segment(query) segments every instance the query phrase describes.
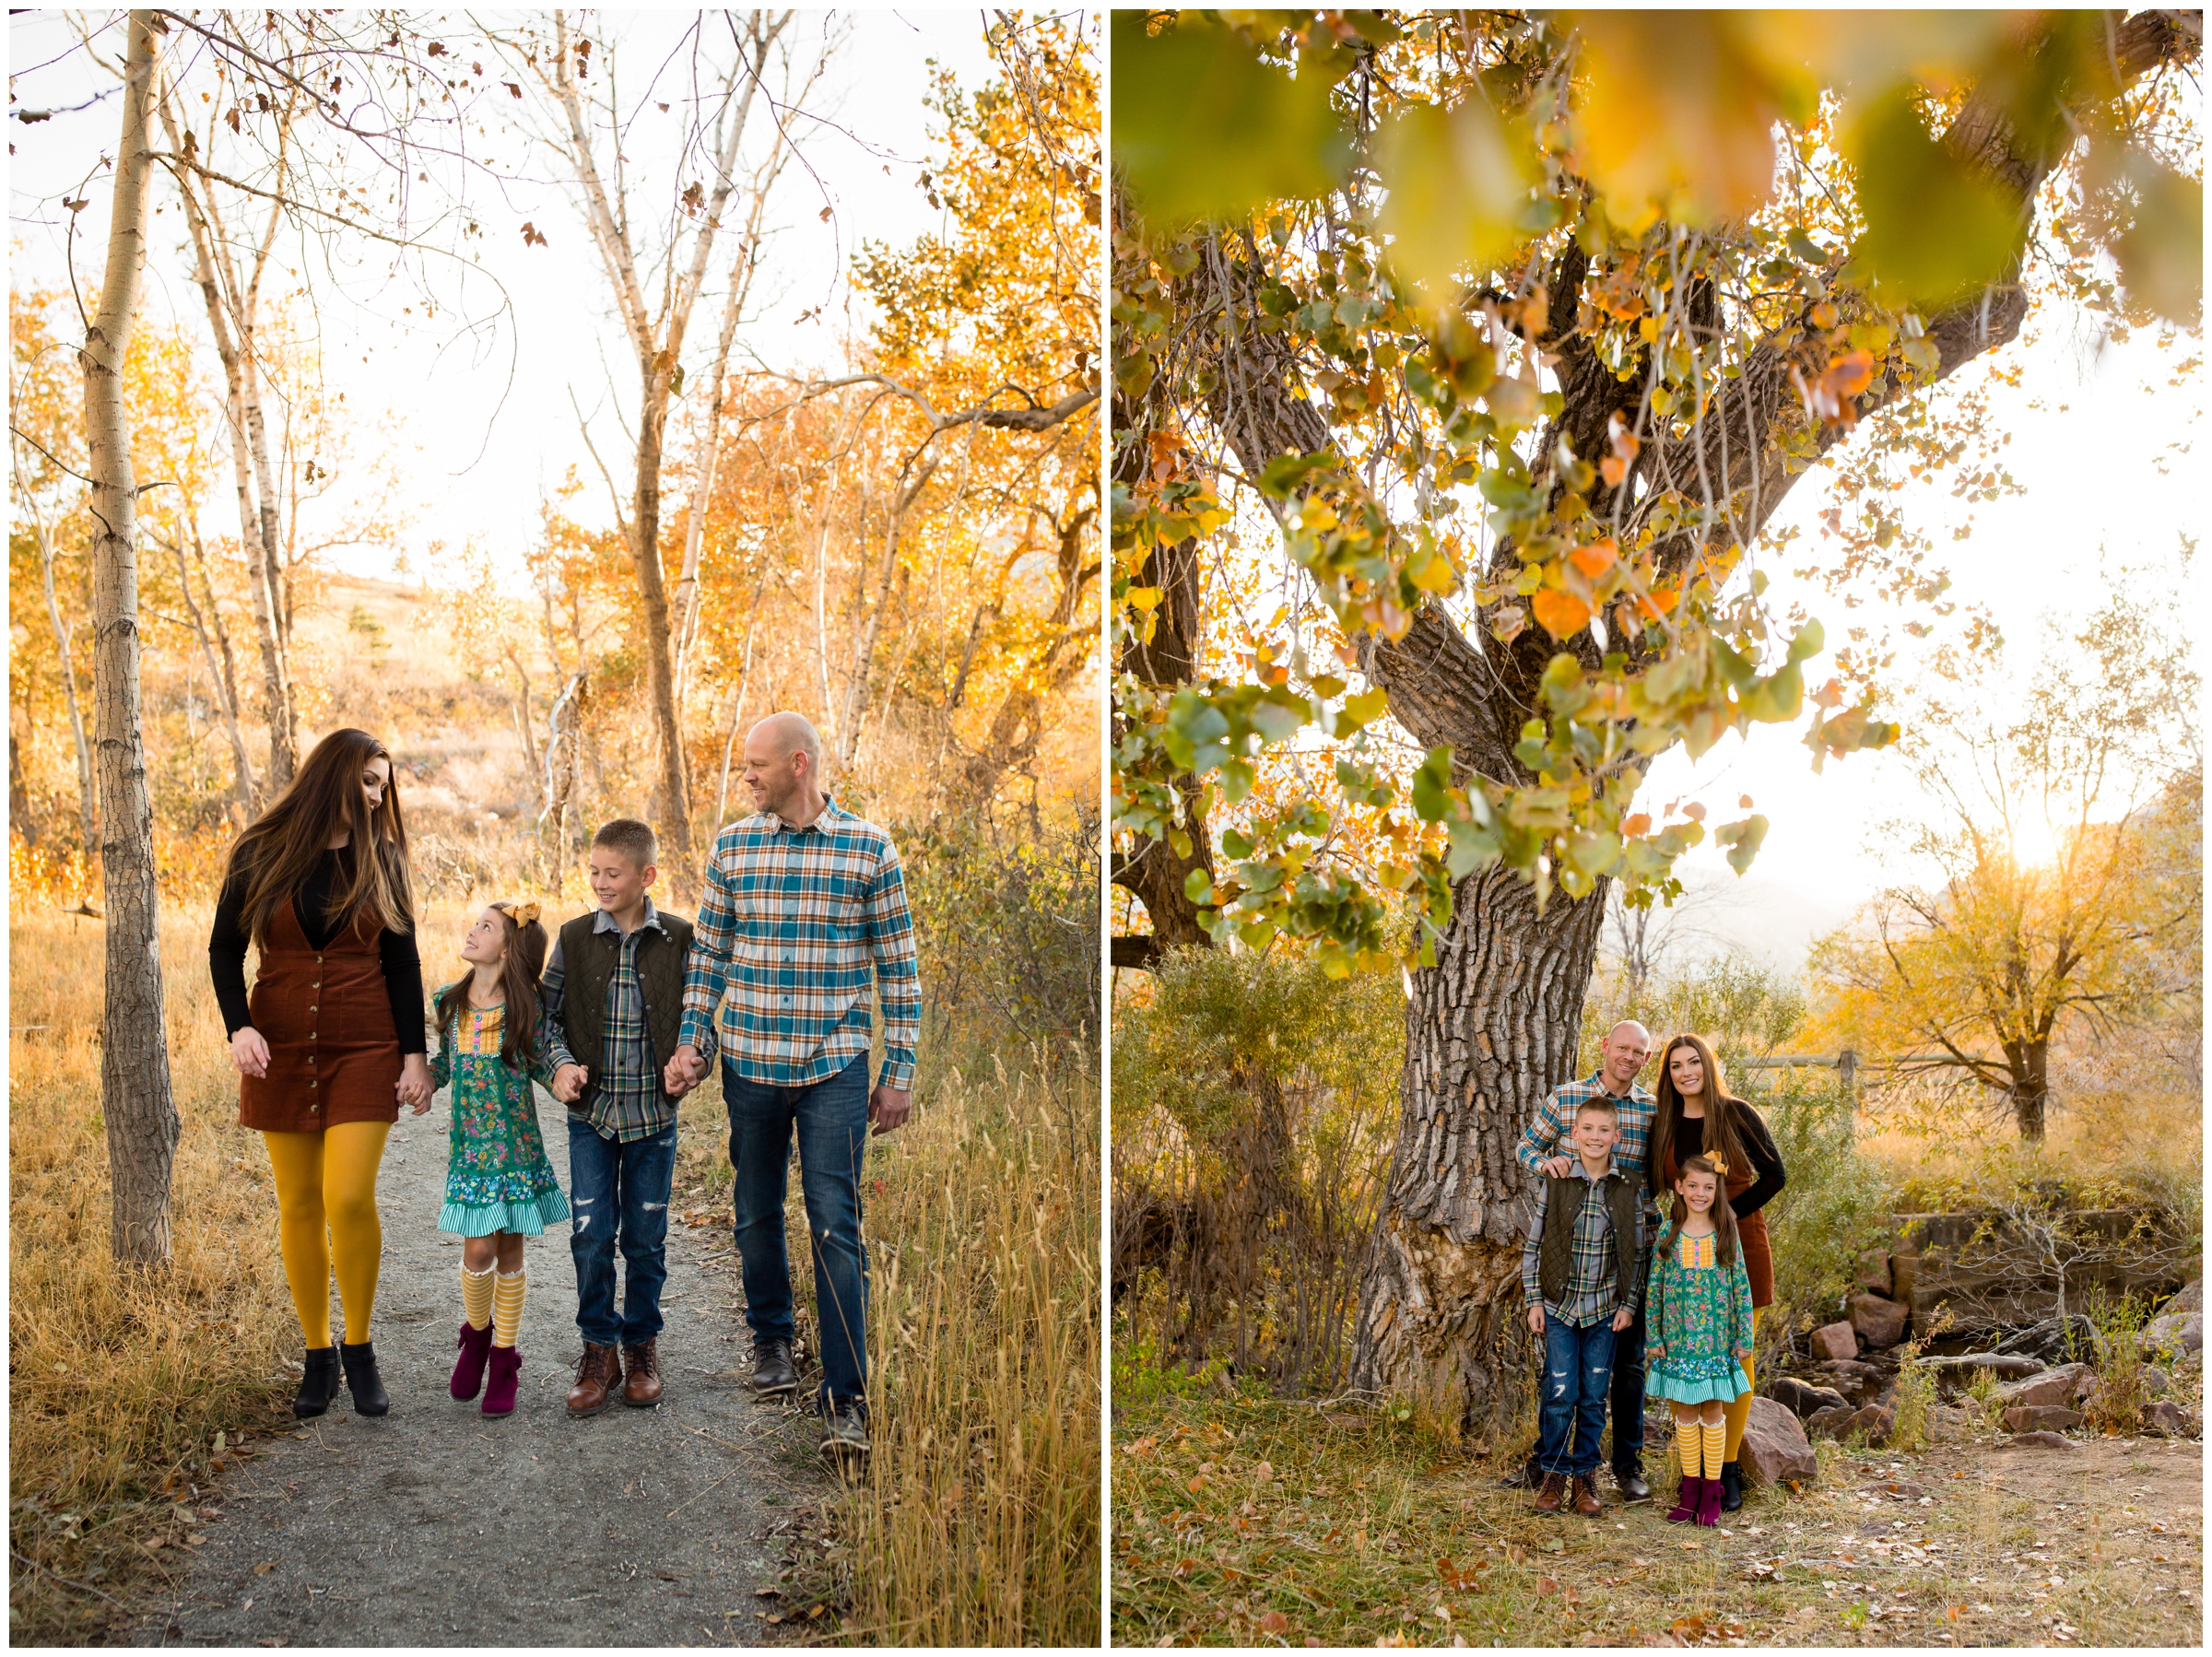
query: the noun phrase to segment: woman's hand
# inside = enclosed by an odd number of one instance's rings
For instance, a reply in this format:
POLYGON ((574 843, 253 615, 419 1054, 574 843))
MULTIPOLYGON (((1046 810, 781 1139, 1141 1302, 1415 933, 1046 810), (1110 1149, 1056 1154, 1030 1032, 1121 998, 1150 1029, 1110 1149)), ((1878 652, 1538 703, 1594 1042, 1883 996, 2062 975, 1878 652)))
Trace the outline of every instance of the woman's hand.
POLYGON ((1748 1347, 1738 1347, 1736 1351, 1736 1357, 1739 1363, 1747 1365, 1751 1361, 1753 1355, 1752 1349, 1748 1347))
POLYGON ((230 1039, 231 1054, 235 1067, 241 1075, 257 1078, 265 1077, 270 1058, 270 1051, 265 1039, 254 1028, 247 1026, 240 1028, 230 1039))
POLYGON ((394 1089, 401 1102, 410 1105, 415 1114, 419 1115, 428 1112, 435 1090, 426 1054, 411 1053, 404 1057, 402 1075, 394 1089))

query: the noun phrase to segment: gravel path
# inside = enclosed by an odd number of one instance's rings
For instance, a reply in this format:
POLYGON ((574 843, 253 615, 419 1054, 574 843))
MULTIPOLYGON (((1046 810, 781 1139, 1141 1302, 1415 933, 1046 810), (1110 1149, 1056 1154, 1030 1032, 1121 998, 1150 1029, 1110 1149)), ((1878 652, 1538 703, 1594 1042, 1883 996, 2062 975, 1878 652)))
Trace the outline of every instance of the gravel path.
MULTIPOLYGON (((665 1390, 659 1406, 571 1420, 564 1398, 581 1346, 565 1224, 528 1246, 522 1398, 513 1416, 493 1421, 446 1394, 459 1320, 458 1240, 435 1231, 447 1158, 447 1105, 443 1095, 424 1118, 404 1112, 389 1141, 380 1180, 385 1248, 373 1335, 392 1408, 382 1419, 355 1417, 343 1390, 327 1416, 274 1441, 224 1482, 219 1518, 207 1523, 166 1607, 138 1625, 138 1644, 664 1645, 758 1642, 767 1631, 753 1590, 774 1581, 796 1512, 829 1489, 812 1416, 752 1399, 743 1383, 750 1351, 727 1226, 671 1226, 660 1353, 665 1390)), ((563 1108, 539 1094, 549 1153, 568 1189, 563 1108)))

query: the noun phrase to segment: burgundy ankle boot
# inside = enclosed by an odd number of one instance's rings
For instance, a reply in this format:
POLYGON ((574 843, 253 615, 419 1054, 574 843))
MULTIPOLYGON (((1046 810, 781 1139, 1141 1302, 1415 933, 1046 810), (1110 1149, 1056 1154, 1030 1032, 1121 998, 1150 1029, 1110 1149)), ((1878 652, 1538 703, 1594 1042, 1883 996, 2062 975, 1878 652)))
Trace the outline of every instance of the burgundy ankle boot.
POLYGON ((458 1337, 459 1355, 450 1383, 451 1397, 465 1402, 475 1398, 482 1383, 487 1358, 490 1349, 492 1332, 490 1325, 478 1329, 464 1320, 458 1337))
POLYGON ((1664 1515, 1666 1521, 1674 1522, 1691 1522, 1696 1517, 1705 1482, 1701 1477, 1685 1475, 1681 1479, 1677 1503, 1664 1515))
POLYGON ((1721 1511, 1724 1487, 1719 1478, 1710 1478, 1701 1481, 1699 1504, 1696 1512, 1696 1522, 1702 1526, 1716 1526, 1721 1511))
POLYGON ((495 1346, 490 1349, 488 1378, 481 1411, 487 1416, 503 1416, 512 1412, 516 1405, 521 1361, 518 1348, 495 1346))

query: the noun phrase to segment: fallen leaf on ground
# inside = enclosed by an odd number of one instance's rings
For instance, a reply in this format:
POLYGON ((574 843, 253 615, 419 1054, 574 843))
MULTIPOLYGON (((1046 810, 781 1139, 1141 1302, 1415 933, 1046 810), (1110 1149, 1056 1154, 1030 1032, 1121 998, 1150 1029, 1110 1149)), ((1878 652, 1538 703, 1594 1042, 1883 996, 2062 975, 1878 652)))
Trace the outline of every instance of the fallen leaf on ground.
POLYGON ((253 1568, 253 1574, 260 1576, 265 1576, 270 1573, 277 1561, 272 1560, 256 1564, 253 1568))
POLYGON ((1290 1626, 1288 1616, 1279 1610, 1270 1610, 1258 1621, 1259 1631, 1271 1636, 1281 1636, 1287 1634, 1290 1626))

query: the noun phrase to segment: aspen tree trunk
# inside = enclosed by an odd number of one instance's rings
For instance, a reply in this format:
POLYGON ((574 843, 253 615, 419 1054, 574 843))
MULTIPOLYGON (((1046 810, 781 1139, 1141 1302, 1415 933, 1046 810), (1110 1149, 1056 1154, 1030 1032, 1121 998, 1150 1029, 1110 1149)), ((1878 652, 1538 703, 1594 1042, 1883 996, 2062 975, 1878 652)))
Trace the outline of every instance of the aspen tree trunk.
MULTIPOLYGON (((252 812, 258 791, 249 754, 236 711, 206 620, 194 592, 181 543, 168 544, 177 568, 182 596, 213 683, 213 689, 233 752, 236 787, 241 803, 252 812)), ((195 524, 194 535, 195 547, 199 542, 195 524)))
MULTIPOLYGON (((42 504, 25 488, 21 493, 30 504, 34 530, 40 549, 44 598, 50 624, 56 641, 78 771, 80 842, 88 860, 99 842, 97 791, 91 754, 81 712, 68 629, 61 619, 54 582, 54 553, 52 537, 42 504)), ((17 445, 18 476, 25 476, 20 448, 17 445)))
POLYGON ((159 20, 152 11, 130 12, 122 133, 116 156, 110 239, 100 300, 79 358, 85 380, 86 430, 93 481, 96 735, 102 825, 106 962, 102 1052, 102 1099, 112 1186, 111 1241, 118 1262, 145 1265, 165 1263, 171 1254, 170 1184, 180 1124, 173 1099, 159 950, 158 903, 141 724, 134 477, 122 373, 140 288, 147 231, 159 20))
MULTIPOLYGON (((281 605, 276 535, 277 523, 252 341, 260 284, 273 243, 282 206, 275 206, 255 257, 252 280, 241 293, 236 267, 226 252, 219 210, 211 192, 203 203, 188 170, 173 169, 194 252, 194 280, 201 291, 227 386, 226 407, 241 528, 263 669, 265 711, 269 736, 269 781, 278 792, 289 781, 298 762, 297 721, 281 605), (237 301, 234 330, 234 306, 223 297, 226 286, 237 301)), ((188 155, 195 149, 165 97, 159 107, 172 152, 188 155)))

